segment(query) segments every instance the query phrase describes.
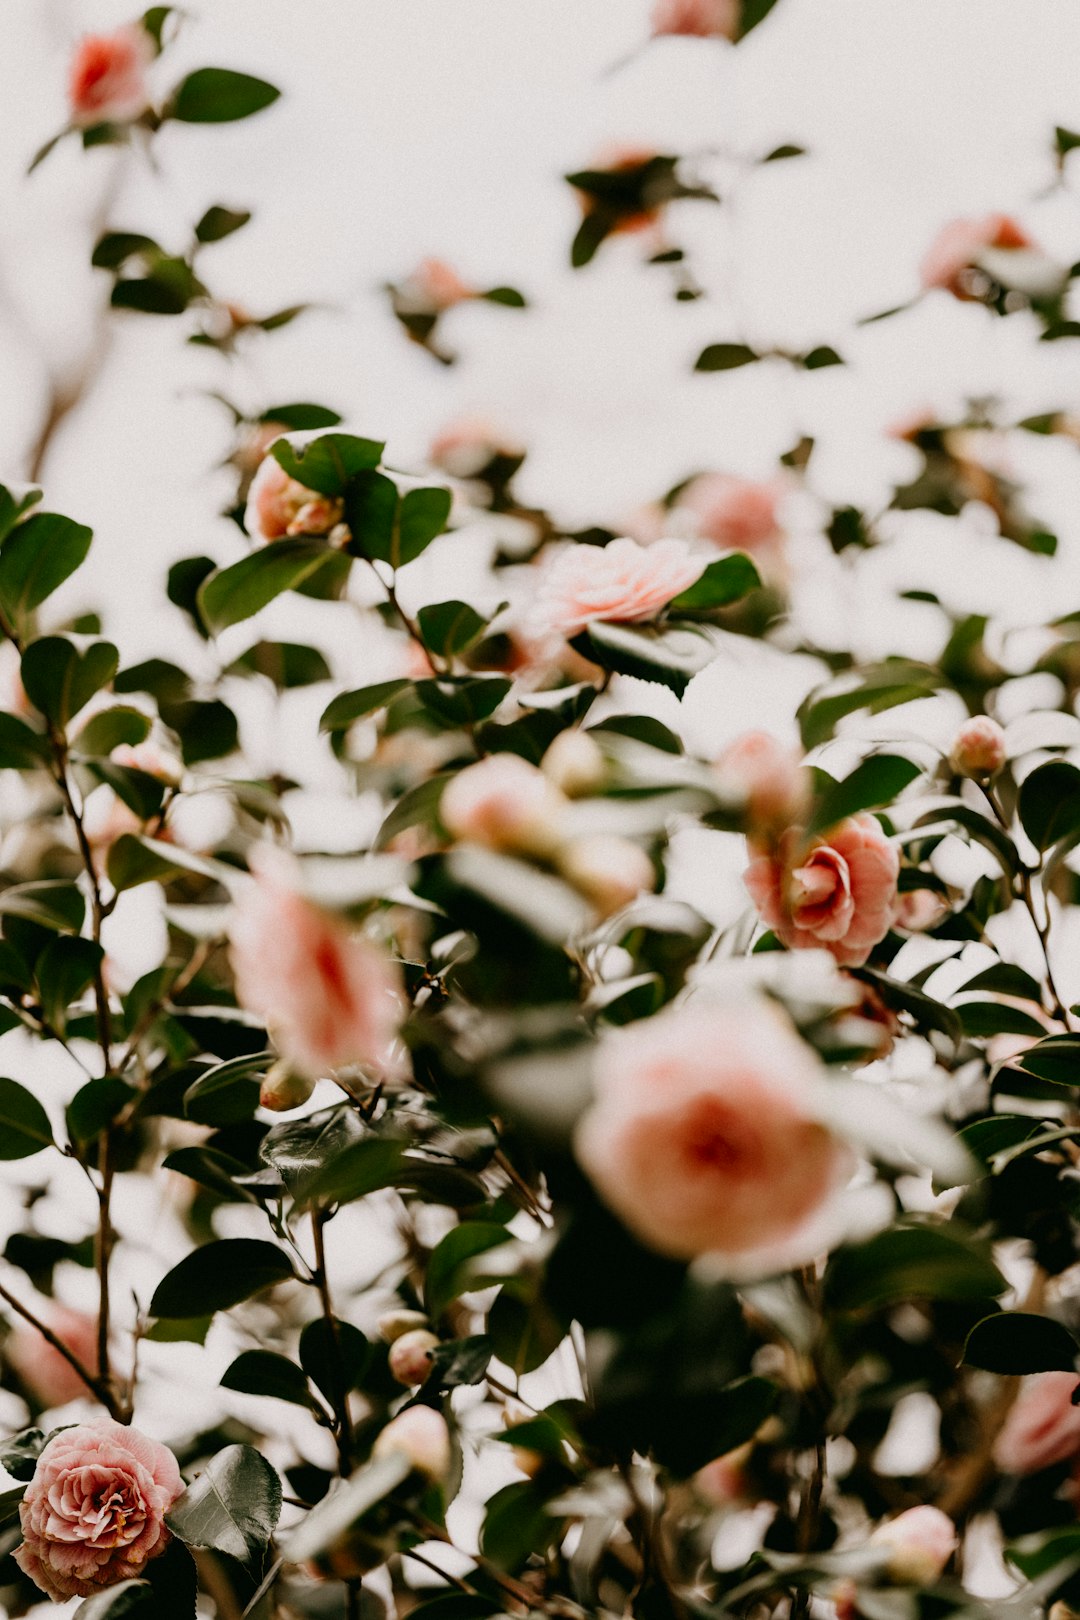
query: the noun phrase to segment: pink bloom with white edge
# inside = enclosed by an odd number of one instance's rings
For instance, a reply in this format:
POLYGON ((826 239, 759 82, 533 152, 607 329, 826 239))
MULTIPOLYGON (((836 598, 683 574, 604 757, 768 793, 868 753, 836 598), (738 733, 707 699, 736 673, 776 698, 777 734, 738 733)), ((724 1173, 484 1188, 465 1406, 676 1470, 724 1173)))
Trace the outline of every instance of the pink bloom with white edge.
POLYGON ((440 800, 439 818, 453 838, 499 850, 543 855, 551 852, 559 843, 560 823, 567 805, 566 797, 540 769, 513 753, 498 753, 465 768, 449 780, 440 800))
POLYGON ((940 1576, 959 1544, 956 1528, 952 1520, 940 1509, 931 1505, 920 1505, 907 1510, 877 1528, 870 1538, 870 1545, 886 1547, 889 1551, 888 1574, 895 1582, 923 1586, 930 1585, 940 1576))
POLYGON ((252 538, 266 542, 303 535, 326 536, 343 518, 343 503, 339 500, 324 496, 308 488, 288 475, 273 455, 267 454, 259 465, 251 484, 245 514, 245 527, 252 538))
POLYGON ((797 752, 769 733, 752 730, 737 737, 724 749, 715 766, 722 786, 730 788, 743 799, 748 820, 755 836, 763 838, 800 822, 807 812, 810 796, 810 780, 797 752))
POLYGON ((678 538, 663 538, 645 547, 624 536, 601 547, 574 542, 557 551, 542 567, 535 617, 545 628, 570 638, 595 621, 635 623, 653 619, 674 599, 696 582, 707 565, 709 558, 678 538))
POLYGON ((377 1459, 400 1451, 407 1456, 416 1470, 436 1482, 445 1479, 450 1471, 452 1456, 449 1429, 443 1416, 431 1407, 416 1404, 394 1417, 379 1434, 372 1449, 372 1457, 377 1459))
POLYGON ((981 715, 967 720, 959 729, 954 739, 949 756, 950 763, 958 773, 975 778, 989 777, 1000 771, 1006 762, 1007 752, 1005 733, 1000 724, 989 716, 981 715))
POLYGON ((171 1538, 163 1517, 184 1488, 173 1452, 134 1429, 102 1418, 58 1433, 44 1448, 19 1510, 24 1542, 13 1554, 22 1571, 55 1602, 87 1596, 125 1580, 139 1577, 149 1562, 165 1551, 171 1538))
POLYGON ((122 27, 111 34, 87 36, 78 44, 69 69, 68 96, 72 123, 80 129, 104 123, 128 123, 140 117, 151 102, 146 74, 154 58, 153 44, 145 30, 138 23, 122 27))
POLYGON ((595 1099, 577 1126, 574 1151, 602 1200, 649 1247, 680 1260, 708 1254, 726 1261, 733 1274, 750 1277, 809 1261, 829 1243, 821 1238, 823 1212, 849 1180, 854 1162, 852 1152, 822 1121, 828 1086, 819 1060, 778 1010, 765 1003, 718 1005, 692 1001, 603 1036, 594 1065, 595 1099))
POLYGON ((651 31, 654 36, 673 35, 734 39, 739 25, 741 8, 738 0, 655 0, 651 16, 651 31))
POLYGON ((476 290, 464 281, 453 267, 441 259, 430 257, 423 259, 402 285, 400 292, 419 307, 441 312, 476 297, 476 290))
POLYGON ((679 495, 676 502, 677 511, 688 513, 695 521, 696 534, 720 547, 743 550, 752 553, 777 541, 782 535, 777 510, 784 491, 778 482, 754 481, 729 474, 716 472, 703 474, 693 480, 679 495))
POLYGON ((897 908, 898 853, 873 815, 863 813, 845 820, 825 834, 807 841, 799 828, 790 828, 775 847, 763 850, 751 844, 752 859, 743 879, 765 925, 790 949, 827 949, 841 966, 860 966, 891 927, 897 908))
POLYGON ((944 289, 963 301, 976 295, 967 286, 967 272, 977 265, 980 255, 988 249, 1005 250, 1027 249, 1036 246, 1027 232, 1009 215, 991 213, 976 219, 955 219, 941 229, 921 262, 919 274, 923 289, 944 289))
MULTIPOLYGON (((29 1323, 19 1320, 3 1343, 0 1356, 15 1372, 28 1391, 46 1408, 60 1407, 88 1394, 87 1386, 65 1357, 29 1323)), ((50 1301, 39 1313, 39 1318, 89 1371, 95 1371, 97 1364, 97 1322, 95 1317, 50 1301)))
POLYGON ((1004 1473, 1025 1476, 1080 1455, 1080 1406, 1072 1405, 1072 1397, 1080 1382, 1075 1372, 1050 1371, 1025 1378, 1021 1384, 1019 1393, 998 1435, 993 1454, 995 1464, 1004 1473))
POLYGON ((251 863, 253 877, 233 909, 229 930, 231 958, 238 1000, 244 1008, 264 1019, 284 1060, 302 1076, 316 1079, 346 1065, 363 1064, 383 1071, 392 1060, 391 1051, 402 1013, 401 974, 385 953, 300 892, 292 861, 280 850, 264 846, 254 851, 251 863))

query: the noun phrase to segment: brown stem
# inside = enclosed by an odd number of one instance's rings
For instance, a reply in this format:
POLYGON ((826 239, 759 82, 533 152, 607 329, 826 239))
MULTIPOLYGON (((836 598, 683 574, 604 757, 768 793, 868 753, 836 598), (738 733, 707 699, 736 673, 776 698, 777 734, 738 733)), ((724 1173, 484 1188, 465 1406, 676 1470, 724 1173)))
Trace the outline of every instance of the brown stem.
MULTIPOLYGON (((1072 1027, 1067 1009, 1056 985, 1049 955, 1050 913, 1047 894, 1043 893, 1043 906, 1044 918, 1040 920, 1035 902, 1032 884, 1032 872, 1023 866, 1019 875, 1019 888, 1018 895, 1027 911, 1040 943, 1045 967, 1046 987, 1054 1015, 1068 1029, 1072 1027)), ((992 787, 980 782, 981 790, 999 825, 1008 833, 1010 829, 1010 824, 992 787)))
POLYGON ((313 1209, 311 1216, 315 1255, 314 1281, 319 1293, 333 1348, 337 1375, 333 1392, 334 1430, 338 1453, 339 1473, 342 1479, 347 1479, 352 1471, 352 1424, 349 1403, 348 1386, 337 1321, 334 1311, 327 1270, 324 1231, 326 1217, 323 1211, 313 1209))
POLYGON ((87 1387, 102 1403, 114 1418, 118 1418, 118 1408, 112 1390, 86 1367, 57 1334, 39 1319, 31 1310, 0 1284, 0 1297, 11 1309, 39 1332, 43 1338, 72 1368, 87 1387))

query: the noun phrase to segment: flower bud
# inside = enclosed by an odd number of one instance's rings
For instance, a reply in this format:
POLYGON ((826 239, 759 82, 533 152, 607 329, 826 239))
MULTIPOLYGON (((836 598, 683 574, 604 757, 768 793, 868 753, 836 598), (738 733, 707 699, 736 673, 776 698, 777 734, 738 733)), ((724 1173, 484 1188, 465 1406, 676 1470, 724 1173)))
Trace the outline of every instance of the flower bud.
POLYGON ((888 1574, 895 1582, 916 1585, 929 1585, 939 1577, 958 1545, 956 1529, 950 1518, 938 1508, 928 1505, 922 1505, 909 1509, 877 1528, 870 1539, 871 1545, 884 1547, 889 1550, 888 1574))
POLYGON ((570 840, 558 854, 558 865, 564 877, 588 899, 601 917, 607 917, 630 903, 643 891, 651 892, 655 884, 655 872, 652 863, 640 846, 618 835, 596 834, 570 840))
POLYGON ((957 732, 950 752, 949 761, 955 771, 963 775, 978 778, 991 777, 1001 770, 1006 760, 1005 734, 1000 724, 988 716, 980 715, 966 721, 957 732))
POLYGON ((276 1065, 264 1077, 260 1090, 259 1104, 262 1108, 276 1112, 288 1111, 302 1106, 314 1092, 315 1080, 290 1072, 287 1068, 276 1065))
POLYGON ((389 1366, 392 1376, 403 1385, 414 1387, 423 1383, 431 1371, 434 1351, 440 1342, 437 1336, 427 1329, 411 1329, 394 1340, 389 1351, 389 1366))
POLYGON ((399 1308, 384 1313, 378 1318, 377 1325, 378 1332, 387 1343, 392 1343, 414 1330, 428 1328, 428 1317, 422 1311, 399 1308))
POLYGON ((447 784, 440 801, 439 816, 451 836, 496 850, 543 856, 550 855, 558 844, 558 827, 567 801, 557 787, 536 767, 513 753, 492 755, 463 770, 447 784))
POLYGON ((419 1405, 410 1407, 391 1420, 378 1436, 372 1449, 372 1456, 377 1459, 398 1452, 406 1453, 416 1471, 437 1482, 447 1478, 452 1464, 450 1434, 445 1420, 440 1413, 429 1407, 419 1405))
POLYGON ((554 785, 570 798, 584 797, 599 790, 604 781, 606 770, 604 755, 595 741, 588 733, 575 729, 569 729, 560 733, 549 746, 541 762, 541 770, 554 785))
POLYGON ((810 797, 809 777, 796 752, 765 731, 752 731, 739 736, 721 754, 716 767, 722 782, 744 801, 748 833, 759 838, 767 838, 803 821, 810 797))

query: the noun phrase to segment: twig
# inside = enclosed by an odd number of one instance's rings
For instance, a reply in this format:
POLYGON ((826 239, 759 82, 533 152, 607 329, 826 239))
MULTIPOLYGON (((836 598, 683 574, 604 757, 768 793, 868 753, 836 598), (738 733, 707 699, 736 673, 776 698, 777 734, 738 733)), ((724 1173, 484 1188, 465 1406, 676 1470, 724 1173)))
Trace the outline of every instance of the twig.
POLYGON ((0 1284, 0 1298, 14 1311, 38 1331, 46 1342, 63 1357, 87 1387, 106 1407, 114 1418, 119 1414, 113 1391, 86 1367, 57 1334, 39 1319, 31 1310, 0 1284))

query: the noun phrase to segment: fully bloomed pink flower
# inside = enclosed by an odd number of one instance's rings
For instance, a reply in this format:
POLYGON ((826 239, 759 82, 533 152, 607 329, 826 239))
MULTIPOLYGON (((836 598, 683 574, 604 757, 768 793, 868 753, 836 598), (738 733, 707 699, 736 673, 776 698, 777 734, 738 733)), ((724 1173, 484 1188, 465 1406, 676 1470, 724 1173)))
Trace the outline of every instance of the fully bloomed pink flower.
POLYGON ((343 509, 341 501, 319 494, 289 476, 273 456, 267 454, 259 465, 251 484, 245 515, 245 526, 251 537, 268 542, 301 535, 327 535, 342 519, 343 509))
POLYGON ((862 813, 845 820, 825 834, 807 841, 799 828, 791 828, 773 849, 751 848, 752 858, 743 880, 765 923, 789 949, 828 949, 841 966, 855 966, 865 962, 873 946, 884 937, 895 918, 899 856, 873 815, 862 813))
POLYGON ((164 1552, 171 1538, 163 1517, 184 1488, 176 1460, 170 1450, 131 1428, 104 1418, 60 1432, 44 1448, 19 1511, 24 1540, 14 1555, 22 1571, 57 1603, 75 1596, 87 1596, 123 1581, 140 1576, 148 1563, 164 1552))
POLYGON ((1080 1406, 1072 1405, 1072 1396, 1080 1380, 1075 1372, 1051 1371, 1026 1378, 998 1436, 994 1449, 994 1462, 1003 1473, 1027 1475, 1080 1455, 1080 1406))
POLYGON ((826 1084, 819 1061, 777 1010, 765 1004, 718 1006, 693 1001, 604 1036, 594 1067, 595 1101, 578 1124, 574 1150, 601 1198, 644 1243, 680 1260, 707 1254, 724 1258, 733 1273, 759 1275, 810 1260, 830 1242, 821 1238, 825 1209, 850 1178, 853 1155, 824 1122, 826 1084))
POLYGON ((744 550, 753 553, 776 543, 781 534, 777 513, 783 491, 779 483, 750 480, 726 473, 704 473, 696 478, 679 494, 676 504, 677 510, 687 513, 694 519, 697 534, 720 547, 744 550))
POLYGON ((709 559, 678 538, 661 539, 645 547, 626 537, 618 538, 602 547, 573 542, 556 553, 543 567, 535 612, 537 623, 549 631, 570 638, 594 621, 643 622, 654 618, 677 596, 697 581, 709 559))
POLYGON ((734 39, 739 26, 740 16, 740 0, 655 0, 651 16, 651 31, 654 36, 673 35, 734 39))
POLYGON ((146 73, 153 58, 153 45, 145 30, 139 24, 130 24, 106 35, 86 36, 77 47, 69 70, 68 93, 72 122, 78 127, 90 127, 103 123, 126 123, 138 118, 146 109, 150 100, 146 73))
MULTIPOLYGON (((33 1396, 46 1408, 60 1407, 87 1394, 87 1386, 65 1357, 30 1324, 20 1319, 3 1343, 2 1356, 33 1396)), ((41 1318, 85 1367, 93 1373, 97 1365, 97 1321, 92 1316, 53 1302, 41 1314, 41 1318)))
POLYGON ((315 1079, 346 1065, 359 1064, 386 1067, 401 1014, 401 977, 388 957, 372 943, 350 931, 346 924, 299 892, 290 859, 277 849, 258 849, 251 863, 254 876, 233 911, 230 929, 230 951, 238 999, 243 1007, 264 1019, 283 1058, 301 1074, 315 1079))
POLYGON ((919 273, 922 286, 926 289, 941 288, 963 301, 975 296, 967 285, 967 272, 977 265, 980 255, 988 249, 1011 250, 1032 248, 1035 244, 1024 228, 1008 215, 992 213, 976 219, 961 218, 951 221, 941 229, 922 260, 919 273))

